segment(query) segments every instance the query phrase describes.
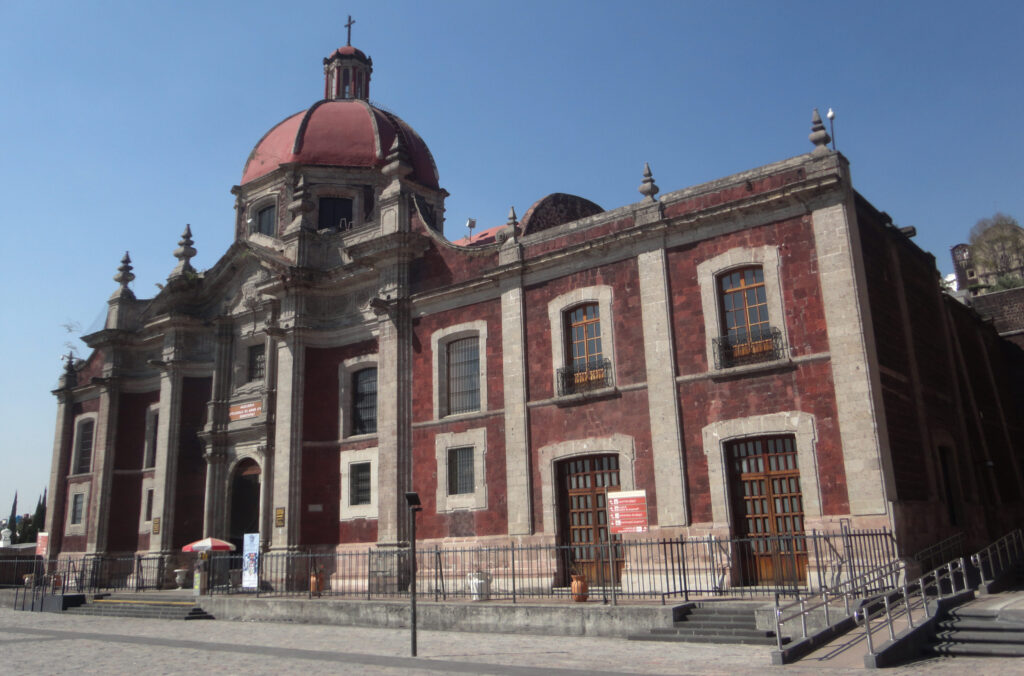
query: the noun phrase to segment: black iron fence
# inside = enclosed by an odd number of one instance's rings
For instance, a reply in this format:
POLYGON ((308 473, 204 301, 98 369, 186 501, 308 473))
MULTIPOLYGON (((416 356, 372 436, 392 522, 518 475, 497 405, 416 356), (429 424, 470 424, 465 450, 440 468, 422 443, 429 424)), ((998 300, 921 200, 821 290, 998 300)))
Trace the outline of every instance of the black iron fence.
MULTIPOLYGON (((529 600, 569 598, 573 574, 585 577, 591 599, 613 600, 620 598, 655 600, 716 596, 796 595, 819 589, 834 589, 861 574, 898 558, 892 534, 884 530, 845 531, 762 538, 716 538, 633 539, 590 546, 529 545, 483 546, 428 546, 417 551, 416 571, 419 594, 439 600, 529 600)), ((48 566, 41 560, 0 561, 0 581, 46 586, 56 592, 85 592, 192 587, 194 570, 201 568, 207 577, 207 593, 270 596, 321 596, 378 599, 402 597, 408 594, 410 579, 409 548, 368 546, 365 550, 342 552, 273 552, 261 554, 255 566, 244 572, 241 553, 213 553, 204 561, 193 555, 175 555, 172 562, 160 556, 109 557, 93 555, 63 559, 48 566)))
POLYGON ((610 359, 591 359, 584 363, 571 363, 557 371, 558 396, 564 396, 612 387, 615 384, 610 359))

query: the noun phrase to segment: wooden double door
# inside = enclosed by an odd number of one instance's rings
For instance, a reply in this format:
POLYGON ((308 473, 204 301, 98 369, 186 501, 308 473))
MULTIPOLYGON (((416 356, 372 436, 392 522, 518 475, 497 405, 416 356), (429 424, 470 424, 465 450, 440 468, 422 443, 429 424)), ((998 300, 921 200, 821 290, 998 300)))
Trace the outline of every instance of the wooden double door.
POLYGON ((624 561, 623 549, 619 544, 622 536, 610 534, 607 512, 607 493, 621 490, 618 454, 600 454, 579 457, 560 462, 557 466, 558 543, 564 560, 559 563, 564 582, 573 570, 587 576, 590 585, 618 584, 624 561))
POLYGON ((806 578, 807 552, 804 534, 803 506, 795 440, 789 435, 745 439, 728 443, 725 450, 730 464, 735 532, 740 539, 736 546, 737 564, 743 585, 801 584, 806 578))

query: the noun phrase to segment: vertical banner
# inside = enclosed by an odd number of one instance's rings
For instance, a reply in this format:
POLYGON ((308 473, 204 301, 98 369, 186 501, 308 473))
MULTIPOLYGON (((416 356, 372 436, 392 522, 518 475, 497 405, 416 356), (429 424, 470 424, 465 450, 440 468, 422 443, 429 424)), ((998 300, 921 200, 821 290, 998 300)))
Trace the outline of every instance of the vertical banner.
POLYGON ((648 520, 646 496, 646 490, 611 492, 607 493, 608 515, 611 533, 615 534, 628 533, 640 533, 648 531, 648 520))
POLYGON ((46 559, 48 556, 48 532, 39 532, 37 535, 36 545, 37 543, 36 551, 36 555, 46 559))
POLYGON ((260 540, 259 533, 244 534, 243 541, 242 584, 243 589, 258 590, 258 585, 259 548, 260 540))

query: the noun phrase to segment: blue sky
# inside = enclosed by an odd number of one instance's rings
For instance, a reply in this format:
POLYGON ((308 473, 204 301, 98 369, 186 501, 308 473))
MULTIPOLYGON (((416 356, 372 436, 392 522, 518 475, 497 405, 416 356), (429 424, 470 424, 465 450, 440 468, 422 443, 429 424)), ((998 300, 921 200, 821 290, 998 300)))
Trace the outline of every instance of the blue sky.
POLYGON ((974 221, 1000 210, 1024 220, 1023 57, 1018 43, 1024 24, 1024 4, 1015 2, 560 2, 269 2, 38 2, 3 0, 0 5, 0 194, 4 253, 0 276, 4 290, 0 344, 8 359, 0 389, 0 514, 6 516, 15 489, 23 511, 30 511, 49 478, 56 404, 51 393, 61 369, 60 356, 73 339, 102 316, 120 258, 130 249, 136 275, 135 294, 150 298, 176 263, 171 254, 186 223, 192 224, 199 269, 211 267, 232 241, 234 186, 250 149, 273 124, 313 103, 322 92, 322 59, 345 42, 344 18, 354 15, 353 42, 375 61, 371 97, 410 122, 431 147, 447 191, 447 234, 458 239, 468 216, 486 227, 504 222, 510 204, 520 213, 549 192, 573 192, 610 209, 636 201, 645 161, 664 193, 807 152, 811 110, 835 108, 837 147, 850 159, 855 187, 899 225, 917 226, 917 244, 935 254, 941 271, 950 271, 948 248, 965 239, 974 221))

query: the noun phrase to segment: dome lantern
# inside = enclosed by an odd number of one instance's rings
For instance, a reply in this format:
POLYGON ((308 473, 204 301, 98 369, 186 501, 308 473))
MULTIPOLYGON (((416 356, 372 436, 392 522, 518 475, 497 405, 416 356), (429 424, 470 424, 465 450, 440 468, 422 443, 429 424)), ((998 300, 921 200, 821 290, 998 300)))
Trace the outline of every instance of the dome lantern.
POLYGON ((347 45, 337 49, 328 57, 324 59, 324 71, 325 75, 324 100, 350 99, 368 100, 370 78, 372 71, 372 60, 360 50, 351 46, 351 26, 355 23, 349 15, 347 26, 348 32, 347 45))

